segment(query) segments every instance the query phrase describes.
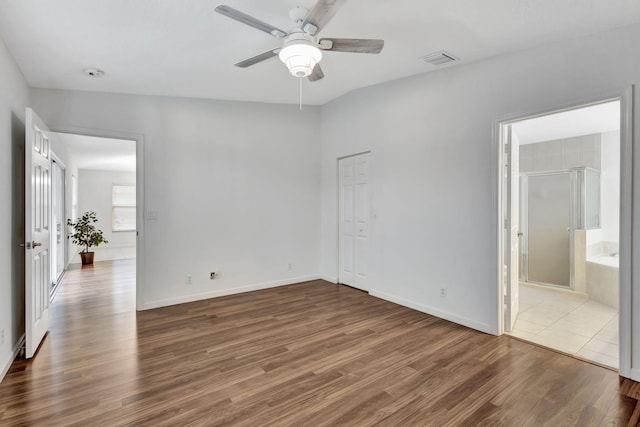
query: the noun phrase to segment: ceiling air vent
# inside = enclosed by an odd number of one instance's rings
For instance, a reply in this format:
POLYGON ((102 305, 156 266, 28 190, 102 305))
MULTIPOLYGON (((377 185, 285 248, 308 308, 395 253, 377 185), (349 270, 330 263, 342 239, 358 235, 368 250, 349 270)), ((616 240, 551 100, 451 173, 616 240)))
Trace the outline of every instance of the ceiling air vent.
POLYGON ((435 53, 429 54, 421 57, 424 61, 433 65, 437 66, 456 61, 460 59, 445 51, 441 51, 435 53))

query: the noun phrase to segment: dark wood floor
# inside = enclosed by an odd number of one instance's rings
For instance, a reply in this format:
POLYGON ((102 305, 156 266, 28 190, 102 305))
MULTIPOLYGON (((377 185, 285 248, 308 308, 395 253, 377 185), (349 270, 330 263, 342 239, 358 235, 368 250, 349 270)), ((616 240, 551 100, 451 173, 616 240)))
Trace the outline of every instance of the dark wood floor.
POLYGON ((494 337, 387 302, 350 288, 317 281, 135 313, 134 262, 126 260, 69 271, 52 307, 52 329, 33 361, 16 361, 0 386, 0 425, 97 425, 316 426, 333 425, 430 426, 623 426, 630 420, 636 400, 622 395, 617 373, 506 336, 494 337))

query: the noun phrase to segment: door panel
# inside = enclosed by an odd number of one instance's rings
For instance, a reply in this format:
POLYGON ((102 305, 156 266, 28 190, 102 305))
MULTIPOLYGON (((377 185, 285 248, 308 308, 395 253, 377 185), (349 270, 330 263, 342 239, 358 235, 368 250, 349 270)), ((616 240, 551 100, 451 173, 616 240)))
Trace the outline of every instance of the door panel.
POLYGON ((545 175, 533 175, 528 177, 528 281, 570 287, 570 241, 571 219, 571 177, 569 172, 545 175))
POLYGON ((368 260, 369 234, 368 230, 370 214, 369 203, 369 170, 370 154, 365 154, 355 157, 356 165, 356 187, 355 202, 357 222, 355 226, 355 233, 357 237, 356 252, 355 256, 356 262, 355 286, 364 290, 368 290, 368 260))
POLYGON ((354 267, 355 245, 355 237, 354 232, 355 228, 354 183, 355 176, 354 171, 354 162, 352 158, 340 160, 339 165, 339 189, 340 193, 339 200, 340 205, 339 208, 340 215, 339 220, 339 267, 338 282, 352 286, 355 286, 354 267))
POLYGON ((26 358, 32 358, 49 328, 49 287, 51 282, 50 255, 51 180, 50 175, 51 160, 49 151, 50 143, 50 135, 46 126, 30 108, 26 110, 25 189, 25 288, 26 358))
POLYGON ((368 289, 369 224, 370 213, 369 176, 370 159, 369 154, 365 154, 339 160, 339 249, 339 263, 338 282, 365 290, 368 289))

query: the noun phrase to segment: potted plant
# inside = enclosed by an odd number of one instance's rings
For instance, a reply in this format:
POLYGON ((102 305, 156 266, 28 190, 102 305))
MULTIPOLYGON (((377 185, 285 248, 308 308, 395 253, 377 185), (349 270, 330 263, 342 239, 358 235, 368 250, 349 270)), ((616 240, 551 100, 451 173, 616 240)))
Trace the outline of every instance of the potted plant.
POLYGON ((91 211, 84 213, 81 217, 74 222, 69 219, 67 221, 67 225, 72 228, 72 231, 68 234, 74 244, 84 247, 80 254, 82 265, 93 264, 94 252, 90 252, 88 248, 109 242, 103 237, 103 231, 98 229, 94 225, 98 220, 95 212, 91 211))

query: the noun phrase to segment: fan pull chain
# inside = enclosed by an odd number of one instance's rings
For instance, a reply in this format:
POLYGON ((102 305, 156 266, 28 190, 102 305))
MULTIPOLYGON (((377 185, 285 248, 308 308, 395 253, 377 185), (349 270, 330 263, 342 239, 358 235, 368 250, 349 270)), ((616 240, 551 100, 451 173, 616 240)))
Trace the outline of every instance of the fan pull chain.
POLYGON ((301 112, 302 110, 302 78, 299 78, 299 108, 301 112))

